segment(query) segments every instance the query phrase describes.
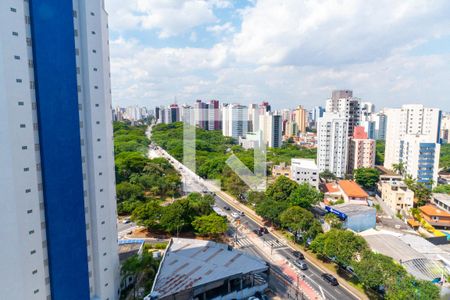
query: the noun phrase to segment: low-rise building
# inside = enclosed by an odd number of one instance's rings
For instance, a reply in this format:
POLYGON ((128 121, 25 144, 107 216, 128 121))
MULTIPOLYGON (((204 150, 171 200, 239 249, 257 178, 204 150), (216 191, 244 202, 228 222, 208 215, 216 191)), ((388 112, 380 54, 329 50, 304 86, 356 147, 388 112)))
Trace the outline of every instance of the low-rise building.
POLYGON ((374 167, 379 171, 380 175, 379 180, 380 186, 379 184, 379 189, 381 192, 381 183, 386 182, 398 182, 403 180, 403 177, 400 175, 382 166, 378 166, 378 165, 374 167))
POLYGON ((325 203, 329 203, 337 201, 341 199, 343 199, 341 190, 339 188, 337 183, 333 182, 322 185, 321 191, 324 193, 324 201, 325 203))
POLYGON ((291 167, 287 165, 283 162, 279 164, 281 165, 274 165, 272 168, 272 175, 275 179, 276 178, 280 176, 284 176, 290 178, 291 178, 291 167))
POLYGON ((230 246, 210 241, 191 239, 173 238, 170 243, 164 255, 154 281, 151 293, 143 300, 164 300, 175 299, 179 300, 198 299, 247 299, 257 293, 263 293, 268 286, 267 279, 268 266, 266 262, 258 258, 234 249, 230 246))
POLYGON ((426 221, 431 225, 437 229, 450 229, 450 213, 444 210, 437 207, 438 206, 428 204, 419 208, 422 218, 426 221))
POLYGON ((432 198, 432 203, 436 205, 439 208, 444 210, 449 213, 450 213, 450 195, 441 193, 433 193, 432 198))
POLYGON ((347 203, 333 206, 325 206, 326 211, 334 214, 340 218, 343 222, 343 227, 352 230, 356 232, 360 232, 375 227, 376 223, 376 209, 372 207, 364 206, 356 204, 350 204, 347 203))
POLYGON ((300 184, 303 183, 307 183, 314 187, 318 190, 319 180, 319 170, 316 164, 314 159, 291 159, 291 179, 295 181, 300 184))
POLYGON ((347 203, 366 205, 368 205, 368 199, 369 195, 355 182, 351 180, 342 180, 338 181, 338 186, 342 194, 343 199, 347 203))
POLYGON ((381 197, 383 201, 387 204, 394 213, 399 213, 403 212, 408 213, 413 206, 414 202, 414 192, 407 187, 403 182, 393 181, 395 182, 385 182, 381 183, 381 192, 382 196, 381 197))

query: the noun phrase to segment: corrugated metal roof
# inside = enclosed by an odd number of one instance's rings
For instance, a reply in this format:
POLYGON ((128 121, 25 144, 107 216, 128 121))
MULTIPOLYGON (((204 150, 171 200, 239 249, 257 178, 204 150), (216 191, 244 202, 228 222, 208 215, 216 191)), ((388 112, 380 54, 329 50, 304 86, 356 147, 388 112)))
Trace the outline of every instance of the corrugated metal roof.
POLYGON ((174 238, 166 253, 155 282, 152 292, 158 293, 160 297, 171 295, 191 288, 222 279, 238 274, 244 274, 264 271, 268 268, 265 262, 260 259, 246 254, 238 250, 228 250, 228 245, 202 240, 174 238))

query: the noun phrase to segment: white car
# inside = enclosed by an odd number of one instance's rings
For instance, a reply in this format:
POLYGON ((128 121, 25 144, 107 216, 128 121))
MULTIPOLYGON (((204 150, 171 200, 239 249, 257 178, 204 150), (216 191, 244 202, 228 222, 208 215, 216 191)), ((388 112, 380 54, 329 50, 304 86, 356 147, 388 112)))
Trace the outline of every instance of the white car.
POLYGON ((236 212, 232 212, 231 215, 234 219, 239 219, 240 218, 240 214, 236 212))

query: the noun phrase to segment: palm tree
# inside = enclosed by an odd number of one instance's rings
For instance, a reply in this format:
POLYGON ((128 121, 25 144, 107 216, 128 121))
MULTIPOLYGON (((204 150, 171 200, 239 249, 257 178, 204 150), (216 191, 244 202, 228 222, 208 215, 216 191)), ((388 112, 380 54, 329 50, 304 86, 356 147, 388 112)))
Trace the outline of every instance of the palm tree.
POLYGON ((399 162, 398 164, 392 164, 392 169, 397 173, 400 175, 404 175, 405 171, 405 166, 403 162, 399 162))

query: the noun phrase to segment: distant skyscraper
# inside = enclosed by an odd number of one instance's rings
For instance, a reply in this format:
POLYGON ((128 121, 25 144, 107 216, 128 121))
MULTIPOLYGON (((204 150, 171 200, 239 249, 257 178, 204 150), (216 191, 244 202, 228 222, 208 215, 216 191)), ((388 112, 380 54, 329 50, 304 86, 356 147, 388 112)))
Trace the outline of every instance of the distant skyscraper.
POLYGON ((190 125, 195 126, 194 114, 194 110, 192 106, 186 104, 182 104, 180 108, 180 121, 181 121, 190 125))
POLYGON ((448 115, 442 116, 441 125, 441 136, 442 140, 446 143, 449 143, 450 141, 450 114, 446 114, 448 115))
POLYGON ((222 129, 221 114, 220 108, 218 100, 210 100, 208 107, 208 130, 220 130, 222 129))
POLYGON ((307 110, 300 105, 293 111, 293 120, 297 125, 298 132, 302 133, 306 133, 307 121, 307 110))
POLYGON ((337 112, 342 114, 347 120, 349 128, 348 129, 348 135, 350 138, 353 134, 354 127, 358 125, 360 120, 360 99, 353 97, 353 92, 349 90, 337 90, 332 92, 332 97, 326 101, 326 112, 337 112))
POLYGON ((312 112, 312 120, 315 122, 317 122, 319 118, 321 118, 322 117, 325 110, 323 107, 319 106, 315 106, 312 112))
POLYGON ((203 129, 208 130, 208 120, 209 116, 208 109, 208 104, 203 102, 202 100, 196 100, 194 107, 195 121, 198 127, 203 129))
POLYGON ((394 164, 403 163, 406 169, 406 173, 413 176, 420 182, 428 183, 431 179, 436 184, 439 163, 440 137, 441 111, 435 108, 427 108, 422 105, 404 105, 400 108, 390 109, 385 110, 387 118, 386 145, 384 167, 392 169, 394 164))
POLYGON ((318 165, 320 172, 327 170, 333 173, 337 176, 342 178, 346 175, 348 152, 348 120, 343 114, 325 112, 322 118, 318 120, 317 128, 318 136, 318 146, 317 151, 318 161, 318 165))
POLYGON ((74 1, 44 0, 40 1, 4 0, 0 2, 0 110, 4 114, 0 120, 0 186, 2 203, 0 232, 3 243, 0 259, 0 287, 2 299, 62 299, 69 300, 92 299, 117 299, 119 287, 119 268, 117 236, 111 99, 110 88, 107 14, 100 0, 80 0, 74 1))
POLYGON ((251 132, 255 132, 259 130, 259 117, 260 113, 259 108, 257 104, 250 104, 248 108, 248 131, 251 132))
POLYGON ((260 114, 264 114, 265 112, 269 112, 271 111, 271 107, 269 103, 267 102, 262 102, 259 106, 260 114))
POLYGON ((171 104, 168 110, 169 112, 169 123, 179 122, 180 120, 180 110, 177 104, 171 104))
POLYGON ((239 104, 224 104, 222 108, 222 121, 223 119, 222 131, 224 136, 230 136, 238 139, 239 136, 245 137, 248 130, 248 116, 247 107, 239 104))

